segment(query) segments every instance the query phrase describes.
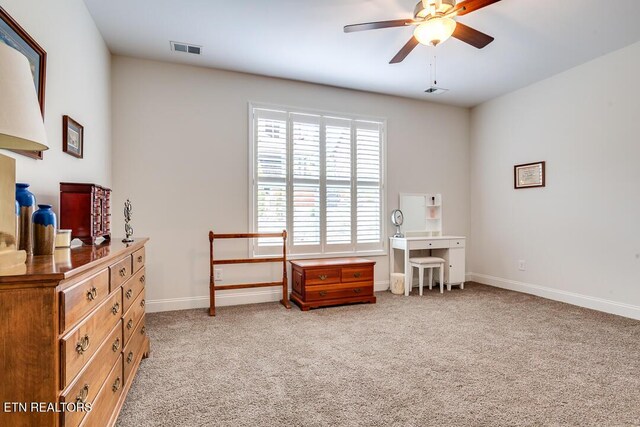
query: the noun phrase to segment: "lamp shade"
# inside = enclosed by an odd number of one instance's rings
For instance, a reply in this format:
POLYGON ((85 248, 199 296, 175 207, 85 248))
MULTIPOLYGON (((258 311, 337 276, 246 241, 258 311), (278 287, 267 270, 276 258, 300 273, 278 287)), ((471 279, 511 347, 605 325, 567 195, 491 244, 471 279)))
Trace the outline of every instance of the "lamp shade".
POLYGON ((22 53, 0 42, 0 148, 4 148, 33 151, 40 151, 49 149, 46 140, 46 134, 29 62, 22 53))
POLYGON ((435 17, 416 27, 414 34, 415 38, 422 44, 436 46, 451 37, 456 27, 456 21, 447 17, 435 17))

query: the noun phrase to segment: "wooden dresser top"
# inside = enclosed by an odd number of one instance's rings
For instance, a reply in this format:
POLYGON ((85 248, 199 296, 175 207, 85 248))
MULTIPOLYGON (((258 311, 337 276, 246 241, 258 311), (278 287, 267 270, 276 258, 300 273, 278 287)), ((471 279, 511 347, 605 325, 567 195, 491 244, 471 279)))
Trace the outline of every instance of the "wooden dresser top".
POLYGON ((375 261, 370 260, 362 258, 352 257, 350 258, 336 258, 316 259, 294 260, 290 261, 291 264, 302 268, 317 267, 340 266, 362 265, 365 264, 375 264, 375 261))
POLYGON ((25 266, 20 266, 18 269, 0 273, 0 291, 6 285, 21 283, 27 283, 42 282, 42 286, 55 286, 55 282, 68 279, 101 265, 107 265, 127 254, 142 248, 149 238, 139 238, 128 244, 123 243, 118 239, 113 239, 102 244, 93 246, 87 245, 61 249, 56 249, 54 256, 28 256, 25 266))

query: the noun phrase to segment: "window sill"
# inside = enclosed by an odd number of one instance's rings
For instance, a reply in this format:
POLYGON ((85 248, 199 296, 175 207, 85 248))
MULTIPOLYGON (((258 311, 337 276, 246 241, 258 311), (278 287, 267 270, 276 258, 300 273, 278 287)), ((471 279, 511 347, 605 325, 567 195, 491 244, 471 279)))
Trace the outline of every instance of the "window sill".
POLYGON ((303 254, 287 254, 287 259, 290 260, 315 259, 335 258, 352 257, 370 257, 387 256, 388 254, 387 249, 377 250, 354 252, 330 253, 321 253, 313 254, 315 253, 303 254))

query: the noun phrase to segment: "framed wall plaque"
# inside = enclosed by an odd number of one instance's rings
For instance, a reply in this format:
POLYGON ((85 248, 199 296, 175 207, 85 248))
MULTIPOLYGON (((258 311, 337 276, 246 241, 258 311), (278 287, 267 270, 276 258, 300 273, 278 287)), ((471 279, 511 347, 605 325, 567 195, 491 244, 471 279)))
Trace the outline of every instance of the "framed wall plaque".
POLYGON ((514 168, 514 189, 545 187, 545 161, 540 162, 515 165, 514 168))
MULTIPOLYGON (((40 106, 41 112, 44 118, 46 67, 46 53, 42 48, 1 6, 0 8, 0 43, 3 43, 21 52, 28 59, 33 75, 34 83, 40 106)), ((43 159, 43 151, 37 151, 33 152, 29 151, 11 150, 17 153, 30 157, 38 159, 43 159)))
POLYGON ((84 130, 83 126, 65 114, 63 117, 63 152, 67 153, 75 157, 82 159, 83 157, 83 140, 84 136, 83 132, 84 130))

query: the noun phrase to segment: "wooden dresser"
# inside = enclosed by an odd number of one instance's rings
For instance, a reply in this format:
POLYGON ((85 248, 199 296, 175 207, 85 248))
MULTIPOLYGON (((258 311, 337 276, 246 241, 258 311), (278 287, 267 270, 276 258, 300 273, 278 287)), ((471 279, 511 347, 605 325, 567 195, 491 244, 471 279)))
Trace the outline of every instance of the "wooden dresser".
POLYGON ((305 260, 290 261, 292 266, 292 289, 291 300, 297 304, 303 311, 319 307, 351 303, 376 303, 373 283, 375 261, 359 258, 336 258, 332 259, 305 260))
POLYGON ((97 238, 101 237, 109 240, 111 236, 110 224, 111 218, 110 210, 111 196, 111 190, 107 188, 94 184, 72 183, 60 183, 60 229, 72 229, 72 239, 78 238, 86 244, 94 244, 97 238))
POLYGON ((138 239, 131 243, 107 242, 98 246, 84 246, 68 249, 57 249, 55 255, 30 257, 22 271, 0 276, 0 393, 0 426, 112 426, 115 422, 142 358, 149 355, 149 342, 145 328, 145 244, 148 239, 138 239), (66 411, 62 409, 90 404, 91 411, 66 411), (40 405, 35 412, 32 401, 40 405))

